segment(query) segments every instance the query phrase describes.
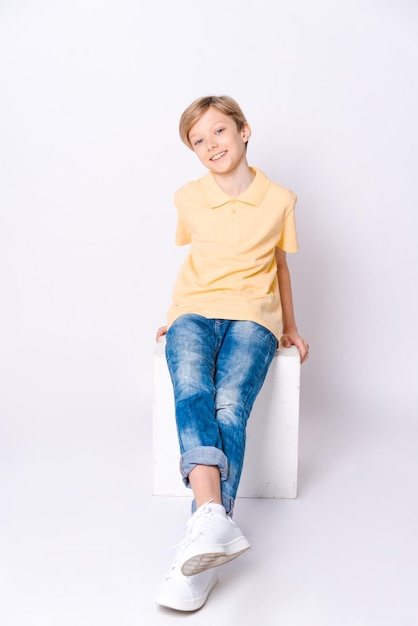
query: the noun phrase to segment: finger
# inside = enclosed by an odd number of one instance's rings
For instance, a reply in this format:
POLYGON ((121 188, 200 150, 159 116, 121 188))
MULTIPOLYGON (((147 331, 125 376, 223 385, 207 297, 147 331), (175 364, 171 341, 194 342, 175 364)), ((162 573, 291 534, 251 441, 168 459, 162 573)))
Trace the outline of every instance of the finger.
POLYGON ((308 342, 303 342, 303 350, 299 351, 301 352, 301 363, 303 363, 308 359, 309 355, 309 345, 306 343, 308 342))
POLYGON ((166 334, 167 332, 167 326, 163 326, 159 328, 156 334, 156 341, 158 341, 160 337, 166 334))

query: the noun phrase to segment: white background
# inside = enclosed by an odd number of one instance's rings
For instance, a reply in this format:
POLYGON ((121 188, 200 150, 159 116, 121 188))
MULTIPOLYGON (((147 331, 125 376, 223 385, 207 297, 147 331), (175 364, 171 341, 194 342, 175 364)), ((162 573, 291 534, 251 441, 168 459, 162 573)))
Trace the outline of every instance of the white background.
MULTIPOLYGON (((39 506, 52 506, 50 495, 69 488, 76 508, 86 472, 97 477, 110 465, 138 480, 129 496, 135 501, 135 487, 150 494, 152 353, 156 328, 164 323, 174 279, 185 250, 174 247, 175 212, 172 197, 179 185, 204 174, 197 159, 178 139, 178 120, 186 105, 201 95, 226 93, 238 99, 253 130, 247 157, 270 177, 298 193, 297 216, 300 252, 289 257, 299 331, 309 340, 312 355, 302 371, 301 438, 307 452, 300 464, 324 462, 324 437, 340 431, 338 453, 354 456, 365 431, 377 436, 383 427, 399 442, 397 459, 409 454, 411 428, 418 416, 417 367, 417 290, 418 56, 418 5, 412 0, 292 0, 157 1, 150 3, 131 0, 0 1, 0 401, 1 501, 4 509, 5 537, 15 572, 21 572, 34 548, 31 534, 20 553, 19 525, 39 516, 39 506), (47 484, 41 498, 35 489, 47 484)), ((6 567, 4 578, 10 581, 9 598, 22 592, 6 567)), ((25 625, 51 623, 36 619, 36 608, 25 625)), ((400 481, 411 479, 412 460, 400 481)))

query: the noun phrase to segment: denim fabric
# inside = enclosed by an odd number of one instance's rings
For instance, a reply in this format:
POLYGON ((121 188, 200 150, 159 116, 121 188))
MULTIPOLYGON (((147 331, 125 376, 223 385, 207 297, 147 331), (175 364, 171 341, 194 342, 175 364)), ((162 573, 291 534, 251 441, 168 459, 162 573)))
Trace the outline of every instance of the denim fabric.
POLYGON ((180 467, 184 482, 189 487, 188 474, 198 464, 219 466, 223 503, 228 513, 232 515, 234 501, 237 493, 243 465, 246 439, 246 424, 256 397, 262 386, 276 348, 276 339, 271 332, 259 324, 249 321, 234 321, 218 319, 209 319, 195 314, 187 314, 178 318, 169 329, 166 338, 166 356, 174 391, 177 429, 181 456, 180 467))

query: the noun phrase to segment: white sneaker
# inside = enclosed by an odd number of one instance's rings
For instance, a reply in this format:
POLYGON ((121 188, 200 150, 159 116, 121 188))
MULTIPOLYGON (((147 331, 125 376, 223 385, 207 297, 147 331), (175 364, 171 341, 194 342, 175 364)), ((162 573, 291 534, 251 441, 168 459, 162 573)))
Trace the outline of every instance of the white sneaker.
POLYGON ((158 594, 155 600, 160 605, 181 611, 194 611, 202 607, 205 603, 211 591, 218 581, 217 573, 214 569, 192 576, 184 576, 181 571, 176 561, 162 584, 158 594))
POLYGON ((182 573, 186 576, 192 576, 211 568, 219 566, 237 557, 250 548, 250 543, 232 519, 226 515, 225 509, 219 505, 206 503, 197 510, 189 521, 186 536, 179 548, 177 560, 182 573))

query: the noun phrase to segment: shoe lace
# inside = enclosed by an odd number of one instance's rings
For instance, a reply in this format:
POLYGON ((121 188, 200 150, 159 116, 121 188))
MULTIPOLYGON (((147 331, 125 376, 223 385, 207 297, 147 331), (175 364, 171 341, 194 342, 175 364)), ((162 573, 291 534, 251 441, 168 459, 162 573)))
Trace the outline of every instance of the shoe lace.
POLYGON ((182 541, 172 547, 177 549, 179 553, 184 550, 187 546, 199 536, 204 535, 210 519, 209 513, 211 512, 208 506, 209 502, 199 507, 199 508, 188 521, 186 527, 186 534, 182 541))

